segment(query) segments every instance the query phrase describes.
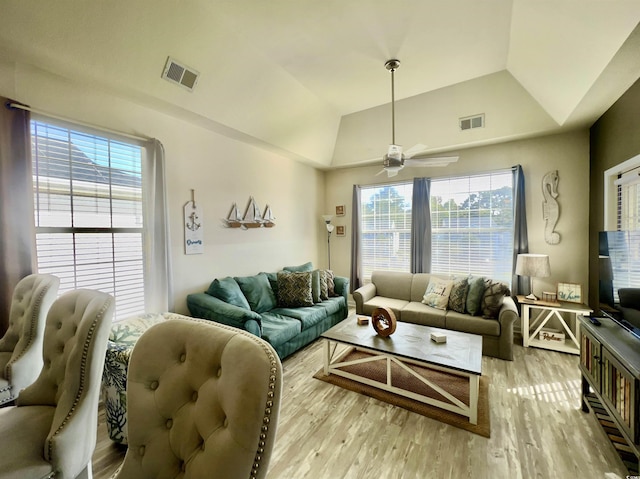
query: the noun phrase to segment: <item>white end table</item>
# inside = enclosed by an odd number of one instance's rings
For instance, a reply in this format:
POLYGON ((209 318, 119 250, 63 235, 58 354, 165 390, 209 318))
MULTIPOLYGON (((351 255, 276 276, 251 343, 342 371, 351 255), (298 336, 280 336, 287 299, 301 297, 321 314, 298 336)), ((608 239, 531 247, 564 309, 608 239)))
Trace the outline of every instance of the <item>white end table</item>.
POLYGON ((580 349, 580 324, 577 320, 577 315, 582 314, 589 315, 593 310, 584 304, 567 302, 550 302, 526 299, 525 296, 518 295, 517 298, 522 307, 522 325, 523 347, 531 346, 580 355, 580 349), (564 330, 565 336, 565 342, 545 341, 538 339, 539 335, 543 328, 552 318, 556 318, 564 330), (575 318, 568 323, 561 313, 568 313, 575 318))

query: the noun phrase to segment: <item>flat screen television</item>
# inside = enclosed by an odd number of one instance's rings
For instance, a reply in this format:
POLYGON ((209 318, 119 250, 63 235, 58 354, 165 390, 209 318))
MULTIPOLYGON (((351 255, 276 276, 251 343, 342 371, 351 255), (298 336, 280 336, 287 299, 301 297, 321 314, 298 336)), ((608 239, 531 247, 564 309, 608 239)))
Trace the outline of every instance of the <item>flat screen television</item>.
POLYGON ((600 315, 608 317, 612 319, 639 338, 640 338, 640 304, 637 305, 637 315, 634 307, 630 309, 621 307, 619 293, 620 288, 640 288, 640 231, 604 231, 599 233, 599 293, 600 315))

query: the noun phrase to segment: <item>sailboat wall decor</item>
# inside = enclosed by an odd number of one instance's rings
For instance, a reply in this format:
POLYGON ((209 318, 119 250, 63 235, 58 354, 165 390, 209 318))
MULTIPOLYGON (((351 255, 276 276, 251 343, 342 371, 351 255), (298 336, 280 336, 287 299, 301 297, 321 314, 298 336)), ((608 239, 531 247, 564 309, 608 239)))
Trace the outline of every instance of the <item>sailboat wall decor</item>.
POLYGON ((234 201, 232 205, 227 218, 223 219, 223 223, 225 227, 233 228, 250 229, 256 228, 271 227, 275 226, 275 218, 272 213, 270 206, 267 204, 262 214, 253 197, 250 197, 242 217, 239 217, 237 205, 234 201))

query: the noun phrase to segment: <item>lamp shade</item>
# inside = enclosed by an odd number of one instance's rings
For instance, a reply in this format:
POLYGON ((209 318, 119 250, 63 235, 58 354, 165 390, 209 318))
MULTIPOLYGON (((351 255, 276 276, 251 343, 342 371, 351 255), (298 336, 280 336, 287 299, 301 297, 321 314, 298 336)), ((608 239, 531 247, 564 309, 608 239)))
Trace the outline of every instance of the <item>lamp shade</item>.
POLYGON ((517 275, 541 278, 550 276, 550 264, 548 255, 540 254, 519 254, 517 257, 515 272, 517 275))
POLYGON ((326 223, 330 223, 333 217, 333 215, 322 215, 322 217, 325 222, 326 223))

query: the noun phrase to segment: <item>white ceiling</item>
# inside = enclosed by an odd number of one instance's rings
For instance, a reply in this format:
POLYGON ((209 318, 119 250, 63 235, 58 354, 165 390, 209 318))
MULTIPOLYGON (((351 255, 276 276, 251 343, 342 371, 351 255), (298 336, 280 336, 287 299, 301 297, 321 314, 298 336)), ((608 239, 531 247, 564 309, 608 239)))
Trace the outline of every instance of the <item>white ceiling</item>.
POLYGON ((435 152, 592 124, 640 75, 640 0, 388 0, 124 0, 96 1, 58 0, 44 5, 34 0, 3 0, 0 36, 0 60, 33 65, 76 81, 94 83, 105 89, 238 138, 323 168, 362 164, 385 151, 390 138, 390 77, 383 65, 388 58, 399 58, 403 64, 396 74, 396 97, 398 101, 398 131, 405 131, 404 144, 425 143, 435 152), (202 73, 194 92, 188 92, 159 78, 168 55, 202 73), (458 117, 478 113, 487 114, 487 128, 463 138, 457 128, 458 117))

